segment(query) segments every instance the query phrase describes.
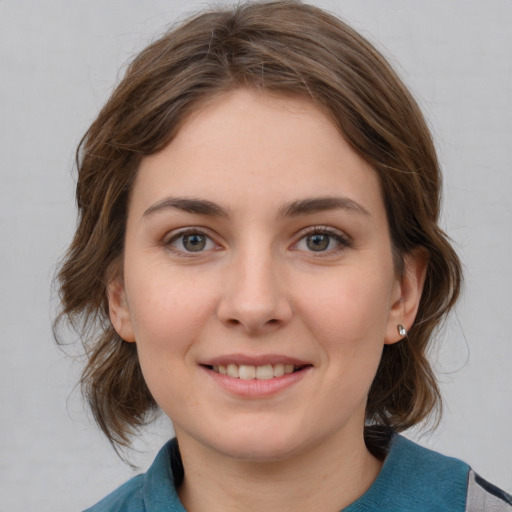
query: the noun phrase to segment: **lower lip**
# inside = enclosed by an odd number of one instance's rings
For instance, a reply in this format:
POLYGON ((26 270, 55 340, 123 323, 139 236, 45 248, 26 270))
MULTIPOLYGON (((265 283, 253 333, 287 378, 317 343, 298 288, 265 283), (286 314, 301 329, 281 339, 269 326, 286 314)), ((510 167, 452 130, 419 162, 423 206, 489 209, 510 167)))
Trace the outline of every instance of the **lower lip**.
POLYGON ((247 398, 264 398, 274 395, 291 387, 301 380, 311 371, 311 367, 307 367, 299 371, 265 380, 252 379, 246 380, 227 376, 213 371, 207 368, 204 369, 212 379, 223 389, 234 395, 247 398))

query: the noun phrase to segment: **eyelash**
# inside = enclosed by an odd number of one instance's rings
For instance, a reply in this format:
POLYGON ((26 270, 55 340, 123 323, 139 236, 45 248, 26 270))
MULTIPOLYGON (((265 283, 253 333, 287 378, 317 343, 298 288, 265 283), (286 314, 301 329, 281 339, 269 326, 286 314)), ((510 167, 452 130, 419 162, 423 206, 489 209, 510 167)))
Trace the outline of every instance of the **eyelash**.
MULTIPOLYGON (((301 250, 297 248, 302 241, 306 241, 308 237, 312 237, 316 235, 325 236, 329 237, 328 248, 324 250, 317 251, 311 250, 304 251, 310 253, 317 257, 323 257, 341 252, 352 245, 349 237, 336 229, 326 226, 311 226, 299 233, 299 238, 292 246, 292 250, 301 250), (329 248, 332 239, 338 245, 334 248, 329 248)), ((212 249, 212 247, 205 249, 203 248, 197 251, 189 251, 184 248, 180 250, 173 245, 182 239, 182 246, 187 235, 194 235, 205 238, 205 245, 213 244, 215 251, 222 247, 214 241, 202 228, 186 228, 163 240, 164 247, 176 254, 183 257, 194 257, 212 249)))
MULTIPOLYGON (((210 235, 208 235, 202 228, 186 228, 179 231, 164 239, 163 243, 164 247, 173 253, 183 257, 194 257, 206 251, 204 250, 192 251, 185 250, 185 248, 181 249, 176 248, 173 244, 182 239, 181 243, 183 246, 184 238, 188 235, 194 235, 206 238, 205 244, 209 243, 214 245, 214 249, 218 250, 221 246, 215 242, 210 235)), ((206 250, 211 250, 211 248, 206 250)))
POLYGON ((350 237, 338 230, 328 226, 312 226, 307 228, 300 233, 300 237, 298 241, 294 243, 294 247, 298 246, 301 241, 306 241, 308 237, 312 237, 316 235, 323 235, 330 238, 329 245, 331 244, 331 240, 335 241, 337 245, 335 248, 328 248, 325 250, 317 251, 311 250, 305 251, 312 254, 316 257, 324 257, 336 254, 352 246, 350 237))

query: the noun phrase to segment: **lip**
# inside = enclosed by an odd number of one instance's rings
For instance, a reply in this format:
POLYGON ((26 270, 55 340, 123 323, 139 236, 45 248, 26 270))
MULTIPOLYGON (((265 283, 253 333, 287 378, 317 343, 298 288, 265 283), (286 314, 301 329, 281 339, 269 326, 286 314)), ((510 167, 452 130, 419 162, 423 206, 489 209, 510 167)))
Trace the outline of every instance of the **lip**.
POLYGON ((251 356, 244 354, 227 354, 208 359, 199 363, 203 366, 213 366, 233 364, 241 365, 260 366, 271 364, 273 365, 278 364, 300 366, 312 366, 311 362, 279 354, 268 354, 255 356, 251 356))
POLYGON ((311 363, 303 360, 282 355, 271 355, 249 356, 241 354, 233 354, 214 357, 204 362, 200 363, 200 366, 209 377, 223 390, 229 394, 237 397, 249 399, 259 399, 273 396, 285 391, 297 384, 305 377, 309 374, 313 367, 311 363), (302 367, 299 371, 265 380, 252 379, 248 380, 232 377, 215 372, 211 367, 219 365, 227 365, 229 364, 260 366, 271 364, 286 364, 302 367))

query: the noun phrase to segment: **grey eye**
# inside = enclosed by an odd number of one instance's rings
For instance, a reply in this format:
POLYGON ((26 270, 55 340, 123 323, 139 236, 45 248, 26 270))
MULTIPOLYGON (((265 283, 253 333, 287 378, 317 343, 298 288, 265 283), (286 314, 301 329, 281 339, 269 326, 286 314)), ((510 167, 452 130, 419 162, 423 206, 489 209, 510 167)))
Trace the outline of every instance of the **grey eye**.
POLYGON ((330 246, 331 236, 326 234, 315 234, 306 237, 306 245, 309 250, 318 252, 326 250, 330 246))
POLYGON ((207 237, 197 233, 192 234, 187 234, 182 237, 182 242, 183 248, 187 251, 192 252, 196 252, 204 250, 206 246, 207 242, 207 237))
POLYGON ((352 246, 350 240, 343 232, 330 227, 319 226, 309 228, 303 236, 292 246, 293 250, 303 251, 306 253, 317 253, 318 256, 325 255, 335 255, 352 246))
POLYGON ((201 253, 214 250, 218 247, 211 237, 199 230, 189 229, 177 233, 168 240, 164 242, 165 246, 169 248, 175 254, 184 256, 187 255, 191 256, 195 253, 198 257, 201 253))

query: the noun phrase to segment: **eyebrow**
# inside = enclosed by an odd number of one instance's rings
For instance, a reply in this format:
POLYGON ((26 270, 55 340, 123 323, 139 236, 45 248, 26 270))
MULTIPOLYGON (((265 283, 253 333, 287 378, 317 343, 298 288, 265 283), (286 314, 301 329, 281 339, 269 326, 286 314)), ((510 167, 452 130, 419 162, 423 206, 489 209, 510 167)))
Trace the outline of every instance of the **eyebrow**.
POLYGON ((368 210, 355 201, 346 197, 338 196, 329 196, 325 197, 315 197, 302 199, 285 204, 280 210, 280 215, 283 217, 292 217, 316 213, 329 210, 341 209, 354 213, 367 216, 371 216, 368 210))
MULTIPOLYGON (((294 217, 316 213, 329 210, 341 209, 358 214, 367 216, 371 216, 367 209, 360 204, 353 200, 342 196, 327 196, 325 197, 318 197, 306 198, 290 202, 283 205, 279 210, 279 216, 285 218, 294 217)), ((143 217, 148 217, 165 210, 170 209, 174 209, 194 214, 226 218, 229 218, 229 210, 211 201, 198 198, 174 197, 168 197, 154 204, 144 211, 143 217)))
POLYGON ((211 216, 228 218, 229 214, 228 210, 213 202, 207 200, 196 198, 168 197, 158 202, 151 206, 143 213, 143 217, 147 217, 168 209, 177 209, 188 213, 211 216))

